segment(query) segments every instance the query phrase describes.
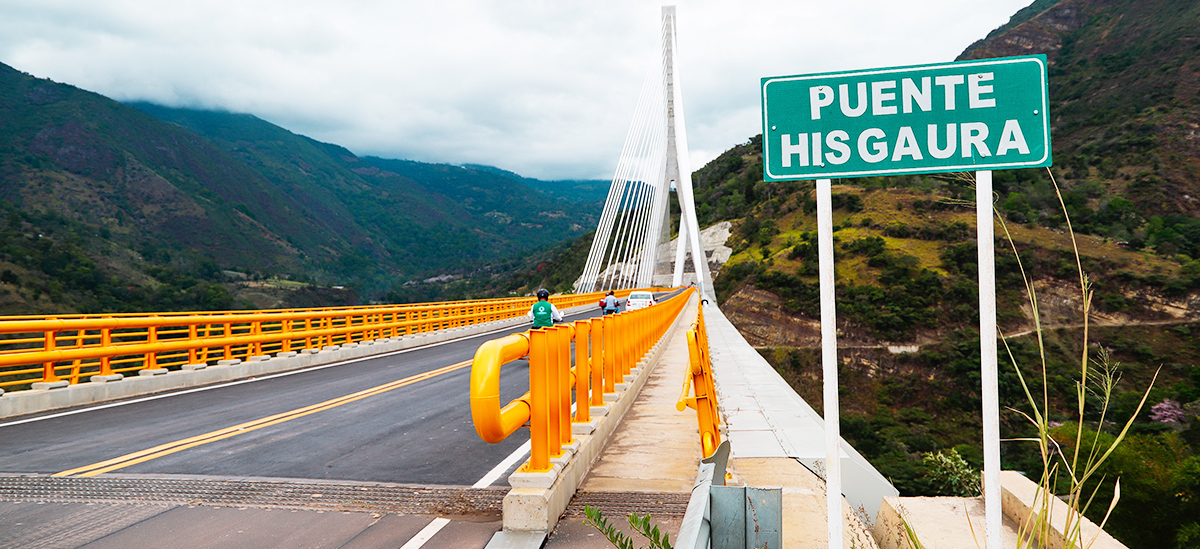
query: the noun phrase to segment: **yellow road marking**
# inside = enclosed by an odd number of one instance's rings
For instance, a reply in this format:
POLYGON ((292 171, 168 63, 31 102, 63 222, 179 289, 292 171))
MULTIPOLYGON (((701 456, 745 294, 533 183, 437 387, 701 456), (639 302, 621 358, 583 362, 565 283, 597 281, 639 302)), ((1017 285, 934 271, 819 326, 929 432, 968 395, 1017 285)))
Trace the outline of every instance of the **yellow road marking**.
POLYGON ((90 465, 53 474, 56 477, 76 476, 89 477, 123 468, 178 452, 186 449, 221 440, 329 409, 415 383, 470 366, 473 360, 468 360, 347 395, 308 406, 161 445, 90 465))

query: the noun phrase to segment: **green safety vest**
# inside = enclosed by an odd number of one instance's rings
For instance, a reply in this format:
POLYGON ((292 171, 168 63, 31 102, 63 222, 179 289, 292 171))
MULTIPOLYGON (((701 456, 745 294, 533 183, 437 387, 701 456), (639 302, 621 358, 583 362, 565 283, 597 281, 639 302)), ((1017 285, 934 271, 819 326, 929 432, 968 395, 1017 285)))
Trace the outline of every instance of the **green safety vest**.
POLYGON ((533 323, 533 327, 537 328, 554 326, 552 315, 553 307, 548 301, 539 301, 533 305, 532 310, 534 319, 533 323))

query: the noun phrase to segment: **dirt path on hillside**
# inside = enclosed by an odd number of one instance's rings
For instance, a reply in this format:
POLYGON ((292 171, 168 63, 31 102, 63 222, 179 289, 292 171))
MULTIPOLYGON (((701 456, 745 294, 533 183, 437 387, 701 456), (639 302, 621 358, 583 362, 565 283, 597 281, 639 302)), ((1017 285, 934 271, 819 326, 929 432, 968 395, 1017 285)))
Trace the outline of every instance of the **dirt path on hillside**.
MULTIPOLYGON (((1089 323, 1089 328, 1133 327, 1142 326, 1156 326, 1190 324, 1200 322, 1200 319, 1175 319, 1171 320, 1116 323, 1089 323)), ((892 345, 839 345, 838 348, 847 350, 856 349, 881 349, 919 347, 923 345, 916 344, 894 344, 892 345)), ((1085 327, 1083 323, 1069 324, 1044 326, 1043 330, 1070 329, 1077 329, 1085 327)), ((1036 329, 1030 329, 1011 334, 1001 335, 1006 340, 1013 339, 1034 333, 1036 329)), ((792 348, 820 348, 819 344, 810 346, 795 346, 792 348)), ((763 347, 755 346, 756 349, 769 349, 776 348, 771 346, 763 347)))

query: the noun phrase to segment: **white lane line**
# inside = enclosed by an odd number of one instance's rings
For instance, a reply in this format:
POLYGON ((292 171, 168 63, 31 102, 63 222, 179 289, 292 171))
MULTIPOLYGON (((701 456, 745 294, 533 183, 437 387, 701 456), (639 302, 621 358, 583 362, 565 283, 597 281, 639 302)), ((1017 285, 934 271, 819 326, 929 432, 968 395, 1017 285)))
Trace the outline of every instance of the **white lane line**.
POLYGON ((264 376, 260 376, 216 385, 212 385, 171 393, 106 404, 43 416, 4 423, 0 423, 0 428, 89 412, 155 400, 228 387, 315 371, 357 362, 387 357, 462 341, 467 339, 489 335, 511 330, 512 326, 488 332, 451 340, 424 345, 396 351, 352 359, 264 376))
POLYGON ((501 476, 510 468, 530 453, 531 445, 531 441, 527 441, 492 469, 482 478, 471 487, 475 489, 485 488, 489 486, 501 476))
POLYGON ((432 521, 412 538, 399 549, 419 549, 443 528, 450 523, 450 520, 438 517, 432 521))

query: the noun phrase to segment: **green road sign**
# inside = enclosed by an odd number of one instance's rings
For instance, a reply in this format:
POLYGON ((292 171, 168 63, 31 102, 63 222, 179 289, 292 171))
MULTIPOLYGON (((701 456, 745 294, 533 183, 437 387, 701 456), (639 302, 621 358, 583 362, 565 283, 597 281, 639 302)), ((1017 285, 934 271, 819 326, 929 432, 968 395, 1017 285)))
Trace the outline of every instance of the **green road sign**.
POLYGON ((1037 55, 953 63, 767 78, 761 79, 765 180, 818 179, 1050 166, 1051 158, 1046 56, 1037 55))

